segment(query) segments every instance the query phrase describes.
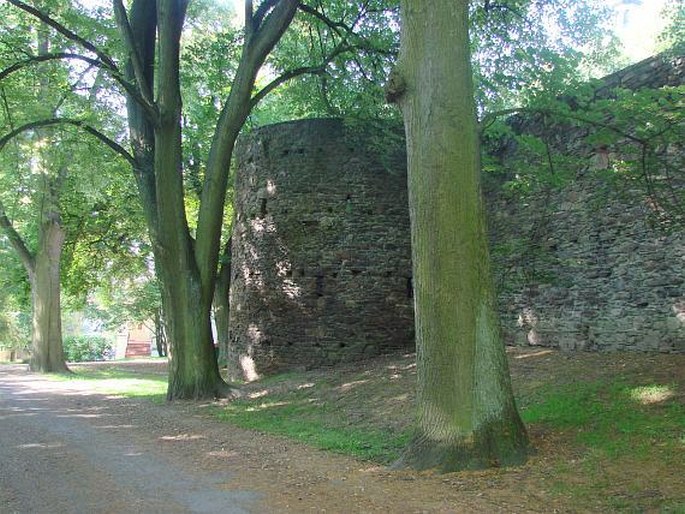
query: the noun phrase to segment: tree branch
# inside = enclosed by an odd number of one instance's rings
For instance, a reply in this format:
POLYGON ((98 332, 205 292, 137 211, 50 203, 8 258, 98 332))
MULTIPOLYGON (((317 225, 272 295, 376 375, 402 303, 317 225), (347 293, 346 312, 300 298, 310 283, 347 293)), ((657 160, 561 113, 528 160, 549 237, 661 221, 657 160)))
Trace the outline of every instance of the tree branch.
POLYGON ((0 228, 2 228, 9 240, 11 245, 17 253, 30 276, 34 271, 35 267, 35 256, 30 251, 17 231, 7 216, 2 202, 0 200, 0 228))
POLYGON ((90 58, 82 55, 68 52, 58 52, 56 53, 50 53, 32 57, 23 61, 18 62, 0 71, 0 80, 7 78, 9 75, 22 69, 32 64, 53 60, 68 59, 80 60, 85 62, 100 69, 108 71, 117 83, 149 113, 154 115, 155 111, 154 107, 142 97, 139 90, 122 76, 118 69, 113 69, 99 60, 90 58))
POLYGON ((288 81, 299 76, 307 74, 320 74, 324 73, 328 64, 336 57, 341 54, 356 48, 357 47, 339 44, 324 60, 321 64, 314 66, 302 67, 287 71, 273 80, 252 97, 250 104, 250 109, 254 108, 262 99, 279 86, 288 81))
POLYGON ((137 162, 133 156, 128 152, 121 145, 98 130, 81 120, 66 118, 51 118, 27 123, 16 128, 6 134, 0 138, 0 151, 2 151, 8 142, 18 135, 27 131, 49 126, 60 125, 71 125, 82 129, 95 137, 129 162, 133 167, 137 166, 137 162))
POLYGON ((267 0, 260 5, 260 9, 267 4, 274 5, 252 36, 245 41, 236 73, 230 92, 219 117, 208 157, 197 223, 195 253, 195 260, 199 267, 201 284, 206 292, 214 291, 222 223, 229 168, 235 140, 249 113, 250 103, 257 73, 268 55, 291 23, 298 7, 298 0, 267 0))
POLYGON ((252 38, 246 42, 251 49, 256 52, 257 61, 262 61, 280 38, 290 24, 297 8, 297 0, 265 0, 259 7, 253 18, 255 25, 255 31, 252 38))
MULTIPOLYGON (((254 107, 268 94, 282 84, 296 77, 307 74, 315 74, 319 75, 325 72, 326 66, 336 57, 344 53, 355 49, 360 50, 367 49, 366 44, 352 45, 347 43, 347 38, 351 35, 355 35, 352 27, 341 21, 337 22, 330 19, 326 15, 307 5, 300 3, 298 9, 315 17, 320 20, 342 39, 332 51, 329 55, 325 56, 321 64, 314 66, 306 66, 287 71, 272 81, 259 91, 250 101, 250 108, 254 107)), ((353 26, 360 20, 361 12, 355 20, 353 26)))
POLYGON ((353 32, 352 28, 343 22, 341 21, 337 21, 332 20, 326 16, 322 13, 308 5, 301 3, 298 7, 299 10, 312 16, 320 20, 339 36, 343 36, 343 31, 349 34, 353 32))
POLYGON ((140 95, 148 106, 154 105, 154 101, 150 84, 146 80, 142 62, 135 40, 125 7, 124 6, 122 0, 113 0, 113 6, 117 22, 125 45, 128 51, 140 95))
POLYGON ((99 59, 94 59, 77 54, 65 52, 46 54, 35 56, 15 64, 3 71, 4 75, 0 78, 4 78, 11 73, 32 63, 50 60, 67 58, 72 59, 79 59, 111 72, 112 76, 133 99, 141 105, 154 120, 156 116, 156 110, 153 103, 147 100, 140 89, 127 81, 112 58, 92 44, 47 15, 19 0, 6 0, 12 4, 28 13, 54 29, 68 39, 80 45, 85 49, 94 53, 99 59))
POLYGON ((244 21, 245 39, 248 40, 250 39, 254 30, 253 9, 253 0, 245 0, 244 11, 244 21))
POLYGON ((93 66, 103 67, 103 63, 99 60, 73 53, 67 52, 60 52, 56 53, 50 53, 38 55, 22 61, 17 62, 6 68, 0 71, 0 80, 4 79, 13 73, 18 71, 32 64, 42 62, 53 60, 70 59, 81 60, 93 66))
POLYGON ((41 11, 19 0, 6 0, 11 4, 37 18, 45 24, 51 27, 68 39, 77 43, 84 48, 92 52, 107 66, 114 70, 118 69, 116 64, 112 58, 107 54, 99 49, 93 44, 67 28, 63 25, 41 11))
MULTIPOLYGON (((264 18, 268 13, 280 0, 264 0, 259 6, 254 14, 251 18, 253 23, 253 27, 255 30, 259 28, 264 18)), ((246 6, 246 15, 247 13, 247 4, 246 6)), ((251 0, 249 3, 252 4, 251 0)), ((252 11, 249 13, 252 14, 252 11)))
POLYGON ((498 117, 519 113, 540 114, 581 122, 593 126, 607 129, 633 142, 643 145, 647 145, 648 141, 635 136, 624 131, 619 128, 608 123, 594 120, 575 114, 565 113, 548 109, 524 108, 512 108, 490 113, 483 118, 480 123, 480 131, 481 135, 498 117))

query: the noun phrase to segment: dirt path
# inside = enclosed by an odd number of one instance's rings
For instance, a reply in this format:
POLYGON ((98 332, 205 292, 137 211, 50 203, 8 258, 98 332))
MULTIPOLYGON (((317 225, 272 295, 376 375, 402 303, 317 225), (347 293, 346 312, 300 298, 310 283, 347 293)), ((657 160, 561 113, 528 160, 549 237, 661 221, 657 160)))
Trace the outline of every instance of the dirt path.
POLYGON ((188 456, 189 448, 175 448, 166 441, 174 441, 181 425, 170 422, 174 413, 130 402, 93 395, 67 382, 57 383, 24 372, 18 367, 1 367, 0 372, 0 460, 2 467, 0 474, 0 512, 53 512, 228 512, 233 513, 250 512, 262 495, 230 486, 231 478, 238 470, 227 467, 219 473, 199 467, 188 456))
POLYGON ((527 472, 525 468, 514 473, 484 472, 463 480, 457 475, 437 476, 387 471, 356 460, 314 450, 286 440, 240 430, 210 419, 197 404, 158 405, 151 402, 109 397, 89 392, 83 382, 54 382, 26 372, 23 366, 0 366, 0 512, 40 513, 271 512, 401 512, 551 512, 558 509, 539 496, 533 481, 525 480, 516 485, 527 472))

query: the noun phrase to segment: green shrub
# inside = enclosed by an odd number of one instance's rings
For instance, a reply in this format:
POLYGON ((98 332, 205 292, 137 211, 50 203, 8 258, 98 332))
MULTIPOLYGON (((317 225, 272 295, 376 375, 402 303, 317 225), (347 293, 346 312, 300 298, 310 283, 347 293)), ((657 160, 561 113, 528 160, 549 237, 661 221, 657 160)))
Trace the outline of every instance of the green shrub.
POLYGON ((105 360, 113 358, 114 350, 111 341, 101 336, 71 336, 65 338, 63 342, 65 357, 67 361, 75 362, 105 360))

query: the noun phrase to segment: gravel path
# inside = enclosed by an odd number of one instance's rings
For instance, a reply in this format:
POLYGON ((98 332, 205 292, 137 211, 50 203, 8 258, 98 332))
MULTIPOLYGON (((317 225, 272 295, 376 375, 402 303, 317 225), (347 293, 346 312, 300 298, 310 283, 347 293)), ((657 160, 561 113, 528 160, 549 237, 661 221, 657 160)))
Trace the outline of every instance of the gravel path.
POLYGON ((161 512, 166 513, 187 512, 208 513, 213 512, 240 513, 252 511, 262 494, 231 487, 230 483, 235 471, 229 468, 219 474, 189 465, 182 453, 169 450, 164 434, 150 432, 150 428, 141 424, 140 411, 134 412, 135 403, 90 394, 66 382, 53 382, 23 372, 20 367, 2 366, 0 374, 0 511, 26 513, 161 512))
POLYGON ((316 512, 339 513, 444 513, 555 512, 548 500, 539 496, 537 479, 526 479, 530 467, 511 472, 493 471, 439 476, 407 472, 392 472, 354 459, 327 453, 281 438, 245 431, 217 421, 206 414, 206 406, 195 402, 166 404, 107 396, 89 391, 87 381, 57 381, 27 372, 25 366, 0 366, 0 513, 91 513, 295 513, 316 512))

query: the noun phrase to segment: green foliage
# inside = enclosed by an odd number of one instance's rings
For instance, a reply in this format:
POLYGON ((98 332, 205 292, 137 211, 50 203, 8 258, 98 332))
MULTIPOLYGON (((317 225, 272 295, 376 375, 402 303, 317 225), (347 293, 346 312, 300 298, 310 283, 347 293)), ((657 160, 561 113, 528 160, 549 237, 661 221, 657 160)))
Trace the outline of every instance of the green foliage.
POLYGON ((64 338, 63 344, 66 361, 73 362, 95 361, 111 359, 113 355, 113 349, 112 342, 106 338, 98 336, 72 336, 64 338))
POLYGON ((27 313, 19 311, 9 312, 4 310, 0 312, 0 348, 14 350, 24 350, 29 347, 31 338, 30 331, 30 317, 27 313))
POLYGON ((477 102, 482 113, 526 104, 542 91, 555 96, 562 94, 572 85, 587 80, 588 76, 610 71, 617 55, 617 44, 609 26, 611 8, 604 2, 596 0, 516 0, 503 3, 484 0, 471 3, 471 42, 476 80, 477 102))
POLYGON ((572 183, 579 176, 589 172, 604 183, 607 191, 631 192, 627 201, 648 204, 650 217, 662 229, 673 229, 681 226, 685 218, 685 150, 682 143, 685 139, 685 86, 640 89, 636 91, 618 88, 610 90, 600 81, 593 81, 570 90, 562 98, 540 93, 527 107, 508 119, 491 122, 489 117, 484 123, 485 154, 483 167, 489 177, 511 194, 512 198, 523 200, 572 183), (606 165, 593 164, 592 157, 601 152, 607 159, 606 165))
POLYGON ((312 117, 338 117, 379 118, 398 117, 398 111, 385 102, 383 87, 396 58, 399 45, 399 14, 397 0, 355 0, 351 2, 333 1, 319 7, 329 23, 310 13, 303 13, 297 17, 269 59, 268 64, 277 76, 292 69, 309 67, 313 73, 303 74, 285 84, 266 98, 251 115, 249 125, 261 125, 285 120, 312 117))
MULTIPOLYGON (((124 162, 92 137, 65 125, 23 132, 0 151, 0 201, 17 231, 30 251, 35 252, 40 209, 45 200, 46 189, 51 189, 57 200, 61 223, 65 228, 67 237, 62 258, 62 285, 67 297, 66 306, 82 308, 88 296, 99 284, 118 279, 123 268, 132 273, 139 268, 134 262, 138 257, 136 248, 145 242, 144 225, 130 172, 124 162)), ((111 79, 80 61, 52 60, 24 67, 2 79, 2 108, 0 112, 0 136, 19 125, 44 117, 61 116, 81 119, 112 133, 115 140, 123 138, 124 118, 106 108, 116 101, 111 79)), ((3 22, 0 26, 0 70, 41 52, 78 51, 74 45, 55 33, 45 30, 47 48, 39 49, 34 21, 13 7, 2 4, 3 22)), ((113 28, 98 17, 88 18, 74 2, 52 1, 41 4, 47 12, 79 27, 80 34, 102 44, 106 36, 111 36, 113 28)), ((27 283, 25 272, 11 274, 15 288, 27 283)))
POLYGON ((642 192, 640 199, 648 199, 650 216, 663 228, 682 226, 685 221, 685 136, 685 86, 642 89, 638 91, 614 90, 612 97, 587 104, 579 114, 585 119, 592 128, 586 142, 594 148, 604 148, 609 157, 608 168, 603 171, 603 177, 614 186, 627 185, 642 192))
POLYGON ((119 280, 103 283, 99 287, 91 297, 85 309, 90 318, 96 319, 102 322, 107 329, 117 329, 128 322, 143 323, 154 319, 156 314, 161 307, 160 293, 157 281, 149 272, 138 275, 125 276, 122 269, 119 280))
POLYGON ((17 350, 29 348, 31 340, 31 324, 30 293, 26 273, 11 249, 7 248, 8 243, 4 240, 4 236, 0 235, 0 267, 2 271, 0 275, 0 348, 17 350))
POLYGON ((224 22, 232 16, 229 8, 212 1, 203 0, 191 3, 181 59, 181 86, 184 92, 183 108, 184 112, 183 140, 184 152, 184 175, 187 190, 191 198, 188 202, 188 210, 195 215, 205 172, 204 167, 208 156, 213 134, 223 102, 229 93, 239 59, 242 40, 242 33, 235 27, 224 22))
MULTIPOLYGON (((478 103, 481 113, 524 104, 543 90, 561 94, 572 85, 587 79, 590 74, 598 74, 614 68, 618 47, 609 29, 610 9, 601 0, 519 0, 503 3, 482 1, 471 2, 471 39, 478 103)), ((317 73, 302 75, 280 87, 265 99, 251 115, 249 125, 259 125, 303 117, 334 116, 365 118, 397 118, 399 112, 385 102, 383 88, 399 53, 399 22, 398 1, 329 2, 324 14, 338 26, 338 31, 329 31, 321 20, 308 16, 297 17, 268 62, 275 74, 307 64, 314 69, 335 50, 346 33, 343 27, 354 29, 354 35, 347 42, 353 51, 339 54, 317 73)))
POLYGON ((664 8, 664 14, 669 21, 659 39, 662 46, 665 50, 673 55, 682 55, 685 50, 685 1, 681 0, 674 0, 670 2, 667 2, 664 8))

